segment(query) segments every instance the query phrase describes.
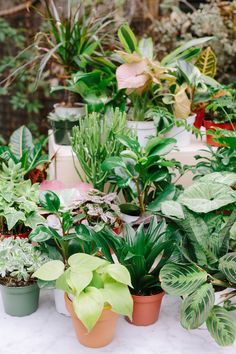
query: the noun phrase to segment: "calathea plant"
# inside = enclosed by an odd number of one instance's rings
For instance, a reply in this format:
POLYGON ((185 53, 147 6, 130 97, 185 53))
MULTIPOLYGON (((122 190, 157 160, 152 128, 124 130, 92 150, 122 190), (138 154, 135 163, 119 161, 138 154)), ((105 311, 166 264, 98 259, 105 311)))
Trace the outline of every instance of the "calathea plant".
POLYGON ((110 183, 115 185, 118 189, 122 189, 125 198, 127 202, 125 205, 121 205, 121 211, 136 215, 143 214, 149 209, 155 208, 163 198, 167 198, 171 194, 175 194, 175 189, 172 183, 172 176, 171 169, 178 168, 181 172, 181 164, 174 160, 168 160, 164 157, 175 147, 176 139, 158 137, 149 140, 145 147, 141 148, 140 144, 136 139, 125 136, 118 136, 117 138, 126 148, 119 155, 107 158, 101 165, 103 171, 108 173, 110 183))
POLYGON ((42 224, 46 221, 40 214, 38 209, 39 195, 39 185, 37 184, 32 185, 30 180, 24 180, 24 172, 21 168, 21 164, 16 164, 10 159, 7 166, 4 162, 2 165, 2 171, 0 171, 0 234, 5 235, 13 235, 25 233, 25 232, 35 228, 38 224, 42 224))
POLYGON ((34 144, 32 135, 29 129, 25 126, 21 126, 21 127, 14 131, 9 140, 9 145, 0 146, 0 166, 3 162, 7 163, 8 159, 12 159, 16 164, 20 163, 24 174, 25 178, 30 178, 33 183, 40 182, 46 178, 46 170, 49 164, 49 160, 47 155, 43 151, 43 147, 46 141, 34 144))
POLYGON ((160 273, 161 287, 169 294, 182 296, 181 313, 181 325, 187 329, 195 329, 199 327, 205 322, 210 333, 219 345, 225 346, 233 343, 236 336, 236 322, 228 311, 235 308, 229 306, 229 300, 236 296, 236 253, 231 238, 235 238, 236 209, 236 192, 227 185, 235 182, 236 174, 225 174, 220 177, 220 173, 215 181, 215 176, 207 175, 201 180, 189 187, 178 197, 177 201, 164 201, 161 205, 161 210, 171 227, 178 235, 177 249, 172 258, 162 269, 160 273), (224 296, 225 302, 215 303, 215 291, 229 289, 224 296))
POLYGON ((76 210, 78 204, 74 201, 70 193, 60 198, 58 195, 51 191, 47 191, 40 194, 40 205, 43 211, 49 214, 47 218, 47 224, 39 225, 30 233, 29 238, 30 240, 38 243, 40 248, 44 253, 48 254, 49 258, 58 260, 63 260, 64 264, 67 264, 69 257, 73 254, 79 252, 94 254, 98 251, 95 243, 91 238, 89 233, 83 224, 78 223, 77 212, 73 210, 76 210))
POLYGON ((127 269, 120 264, 111 264, 107 261, 98 257, 93 256, 81 253, 78 253, 71 256, 68 260, 68 264, 66 268, 63 262, 57 260, 49 261, 36 271, 33 276, 44 281, 56 281, 56 287, 64 291, 69 295, 73 295, 73 304, 74 310, 77 316, 87 329, 90 332, 98 320, 101 315, 105 305, 109 304, 114 312, 131 317, 133 304, 131 296, 129 292, 128 286, 131 286, 130 275, 127 269))

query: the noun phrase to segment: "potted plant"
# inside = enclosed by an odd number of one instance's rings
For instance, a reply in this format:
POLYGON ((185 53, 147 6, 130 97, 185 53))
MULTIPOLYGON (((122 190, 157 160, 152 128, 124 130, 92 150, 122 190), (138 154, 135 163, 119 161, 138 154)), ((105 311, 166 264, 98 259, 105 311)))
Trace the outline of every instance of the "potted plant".
MULTIPOLYGON (((58 195, 51 191, 46 191, 41 193, 39 202, 42 212, 46 213, 47 217, 47 225, 39 225, 30 233, 29 238, 32 242, 36 242, 41 251, 48 255, 49 258, 56 260, 62 260, 66 266, 68 263, 68 258, 75 253, 82 252, 90 254, 96 254, 98 250, 95 243, 91 238, 84 225, 80 224, 77 218, 77 211, 76 211, 78 203, 75 189, 59 191, 58 195)), ((57 312, 65 315, 69 315, 65 307, 64 297, 64 293, 58 289, 54 289, 54 298, 57 312)))
POLYGON ((178 70, 176 67, 176 61, 182 59, 188 61, 199 54, 200 49, 194 47, 212 39, 212 37, 207 37, 187 42, 173 51, 159 62, 155 58, 153 47, 152 38, 138 40, 128 25, 126 24, 121 26, 118 32, 118 36, 125 51, 116 51, 124 63, 117 68, 116 75, 119 89, 126 89, 126 93, 129 99, 129 112, 128 117, 133 119, 128 121, 128 127, 136 129, 140 144, 144 146, 149 136, 156 136, 156 130, 160 128, 160 120, 166 131, 175 125, 175 119, 187 119, 191 112, 191 98, 188 92, 188 86, 186 80, 178 80, 178 70), (155 126, 155 120, 157 128, 155 126))
POLYGON ((45 264, 35 272, 33 276, 45 281, 56 281, 56 287, 65 291, 65 299, 68 310, 71 315, 76 333, 80 343, 88 347, 97 348, 105 346, 111 342, 114 336, 116 327, 116 323, 120 314, 128 316, 131 318, 133 305, 131 296, 127 287, 131 285, 129 272, 125 267, 119 264, 112 264, 101 258, 81 253, 78 253, 71 256, 68 260, 68 265, 66 268, 63 262, 54 260, 45 264))
POLYGON ((30 230, 35 228, 38 224, 42 224, 46 221, 40 214, 38 207, 39 197, 39 185, 37 184, 32 185, 30 180, 24 180, 24 172, 21 168, 21 164, 16 164, 10 159, 7 166, 4 162, 2 165, 2 171, 0 171, 0 236, 5 237, 13 236, 28 237, 30 230))
POLYGON ((205 109, 206 114, 204 120, 204 125, 206 129, 206 140, 207 144, 214 146, 220 146, 217 142, 212 139, 212 134, 211 130, 216 130, 214 129, 219 128, 227 130, 231 130, 236 131, 236 113, 235 115, 236 105, 235 101, 236 95, 235 90, 229 90, 219 97, 213 97, 208 104, 205 109))
POLYGON ((38 307, 39 293, 39 289, 36 282, 31 275, 49 259, 46 256, 42 254, 25 239, 10 237, 0 240, 0 252, 1 256, 0 267, 0 285, 2 298, 5 312, 9 315, 21 317, 29 315, 36 311, 38 307))
POLYGON ((81 167, 85 175, 85 179, 81 174, 77 168, 77 173, 82 181, 90 183, 94 188, 103 192, 107 179, 107 172, 105 172, 101 169, 101 165, 106 158, 119 154, 123 148, 122 144, 116 139, 117 135, 127 133, 126 122, 126 115, 117 108, 104 114, 96 112, 88 113, 81 122, 79 126, 73 128, 71 142, 72 148, 76 155, 81 167))
POLYGON ((46 138, 44 141, 40 141, 34 144, 32 135, 29 129, 25 126, 21 126, 21 127, 15 130, 10 137, 8 145, 0 146, 0 164, 3 162, 7 163, 11 158, 16 164, 20 163, 25 177, 25 179, 30 179, 32 183, 42 182, 46 179, 47 173, 46 172, 50 162, 49 163, 48 155, 43 152, 43 148, 46 142, 46 138))
POLYGON ((120 209, 118 205, 118 197, 116 193, 110 193, 106 194, 101 192, 97 190, 90 190, 83 196, 81 201, 77 204, 76 208, 79 216, 83 224, 91 226, 97 229, 101 228, 105 225, 110 227, 117 233, 119 233, 121 225, 121 218, 120 209))
POLYGON ((161 210, 170 225, 179 235, 175 257, 166 264, 160 272, 161 285, 166 293, 183 297, 180 314, 182 326, 187 329, 195 329, 201 326, 206 322, 207 329, 218 344, 224 346, 233 344, 236 336, 236 322, 229 312, 234 309, 229 300, 236 296, 236 267, 235 236, 236 214, 235 208, 236 202, 236 193, 229 185, 235 182, 236 174, 228 173, 222 175, 218 174, 217 180, 213 175, 207 175, 184 191, 176 201, 166 201, 161 204, 161 210), (224 289, 226 290, 222 299, 217 301, 217 292, 224 289), (226 216, 225 208, 230 211, 226 216))
POLYGON ((104 229, 96 233, 94 230, 91 234, 101 249, 102 253, 109 261, 113 261, 110 251, 111 247, 118 262, 127 268, 130 273, 132 286, 130 290, 133 298, 134 304, 132 320, 128 319, 129 322, 135 325, 142 326, 150 325, 156 322, 158 318, 161 304, 164 293, 159 280, 159 274, 161 269, 171 256, 175 247, 175 235, 169 230, 164 222, 159 222, 153 217, 148 228, 145 229, 145 225, 142 223, 136 231, 129 225, 125 223, 122 237, 118 236, 109 229, 104 229))
MULTIPOLYGON (((143 149, 138 140, 125 136, 118 136, 117 139, 127 148, 117 156, 109 157, 102 163, 101 167, 104 172, 108 173, 110 183, 123 190, 123 194, 125 198, 126 203, 120 205, 124 220, 129 222, 130 218, 125 215, 129 215, 137 218, 144 215, 148 210, 152 211, 157 208, 161 200, 169 197, 175 195, 175 186, 171 183, 172 179, 171 169, 179 168, 181 172, 181 166, 176 160, 168 160, 164 157, 175 147, 176 139, 157 137, 149 140, 143 149)), ((131 221, 136 221, 133 217, 131 221)))

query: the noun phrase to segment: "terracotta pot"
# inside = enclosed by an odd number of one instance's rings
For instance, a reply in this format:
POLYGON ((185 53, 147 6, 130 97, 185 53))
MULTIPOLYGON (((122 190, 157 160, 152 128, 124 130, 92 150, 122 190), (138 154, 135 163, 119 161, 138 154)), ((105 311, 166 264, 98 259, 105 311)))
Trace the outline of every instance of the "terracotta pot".
POLYGON ((128 322, 137 326, 147 326, 155 323, 158 319, 161 305, 162 299, 165 293, 163 292, 162 292, 157 294, 148 296, 141 296, 133 295, 133 303, 134 301, 133 312, 132 321, 130 321, 126 316, 126 319, 128 322))
POLYGON ((117 321, 120 316, 112 311, 110 306, 105 307, 99 319, 91 331, 88 334, 88 331, 81 321, 78 318, 74 310, 72 301, 69 299, 67 294, 65 294, 65 298, 66 306, 71 316, 77 337, 80 343, 86 347, 97 348, 103 347, 107 345, 112 341, 115 334, 117 321))
MULTIPOLYGON (((236 123, 215 123, 212 121, 208 120, 204 120, 204 127, 208 130, 216 128, 219 128, 227 130, 231 130, 236 129, 236 123)), ((221 146, 221 145, 214 141, 211 134, 206 134, 206 143, 209 145, 217 147, 221 146)))

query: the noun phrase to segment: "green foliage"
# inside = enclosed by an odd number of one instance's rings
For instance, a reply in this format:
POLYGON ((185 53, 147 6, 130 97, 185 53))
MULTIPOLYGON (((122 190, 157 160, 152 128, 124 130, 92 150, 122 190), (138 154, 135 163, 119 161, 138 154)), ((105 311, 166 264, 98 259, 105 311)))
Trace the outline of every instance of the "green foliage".
POLYGON ((0 174, 0 234, 8 233, 13 234, 22 233, 26 230, 35 228, 38 224, 42 224, 46 221, 39 213, 37 205, 39 201, 39 185, 37 184, 32 185, 30 180, 24 180, 24 173, 21 168, 21 164, 16 164, 10 159, 7 166, 4 162, 2 165, 2 170, 0 174))
MULTIPOLYGON (((183 301, 181 307, 181 324, 188 329, 196 329, 206 321, 208 330, 217 343, 224 346, 233 343, 236 337, 236 324, 233 318, 229 315, 228 310, 233 310, 234 306, 214 306, 214 292, 217 287, 230 288, 236 289, 236 257, 231 248, 231 238, 233 238, 236 219, 235 200, 236 192, 228 186, 235 183, 236 173, 214 174, 205 176, 192 186, 188 187, 178 198, 177 201, 164 201, 161 205, 161 211, 168 220, 171 228, 179 235, 177 246, 178 250, 167 265, 163 267, 160 273, 161 285, 164 290, 170 294, 183 296, 183 301), (227 199, 227 193, 233 197, 233 202, 230 197, 227 203, 222 207, 222 195, 227 199), (216 190, 220 191, 224 187, 228 188, 217 197, 216 190), (228 215, 224 215, 224 210, 228 210, 228 215), (191 204, 188 199, 190 196, 191 204)), ((226 301, 236 295, 236 291, 234 290, 225 295, 226 301)))
POLYGON ((43 280, 56 281, 56 287, 63 290, 69 294, 73 294, 73 304, 75 312, 86 328, 90 332, 100 317, 105 305, 109 304, 114 312, 131 317, 133 305, 131 296, 127 287, 131 285, 130 276, 128 270, 120 264, 112 264, 100 258, 81 253, 77 253, 70 257, 68 261, 69 266, 64 272, 64 264, 59 261, 52 261, 45 264, 34 273, 33 276, 43 280))
POLYGON ((216 73, 216 68, 217 60, 215 55, 211 48, 212 47, 207 47, 200 55, 197 60, 195 64, 203 74, 210 77, 214 77, 216 73))
POLYGON ((102 163, 102 170, 109 173, 108 174, 110 182, 115 185, 115 186, 124 190, 124 196, 128 195, 128 202, 132 202, 131 209, 133 204, 137 205, 141 214, 145 212, 149 203, 153 202, 156 198, 160 198, 160 196, 171 183, 171 174, 170 169, 179 168, 180 164, 174 160, 168 160, 164 157, 174 148, 176 141, 175 139, 158 137, 149 140, 145 147, 142 149, 137 139, 120 135, 117 139, 127 148, 119 154, 121 155, 108 158, 102 163))
POLYGON ((48 261, 48 258, 43 254, 35 247, 25 239, 9 237, 0 241, 0 253, 1 257, 0 262, 0 283, 10 287, 13 286, 25 286, 35 281, 31 277, 33 272, 34 272, 46 262, 48 261))
POLYGON ((30 172, 40 166, 43 166, 49 162, 48 155, 43 153, 43 148, 45 141, 34 144, 32 135, 29 129, 25 126, 21 126, 21 127, 14 131, 11 136, 9 142, 9 146, 0 146, 0 164, 7 163, 10 159, 14 161, 15 164, 20 164, 23 171, 23 173, 26 177, 30 172))
POLYGON ((227 95, 222 96, 218 97, 212 97, 210 101, 206 108, 206 111, 210 117, 208 118, 216 123, 232 122, 236 121, 236 94, 235 90, 229 90, 227 95))
MULTIPOLYGON (((74 127, 71 140, 72 147, 86 176, 86 181, 92 184, 94 188, 103 191, 105 184, 107 181, 107 172, 101 169, 101 164, 107 159, 120 153, 122 149, 122 144, 117 138, 118 135, 127 133, 126 122, 126 115, 117 109, 111 111, 104 114, 94 112, 86 115, 80 122, 79 127, 74 127)), ((77 170, 78 174, 80 175, 79 171, 77 170)), ((84 179, 80 176, 82 181, 84 179)))
POLYGON ((162 291, 159 279, 159 273, 163 266, 171 256, 175 247, 175 237, 171 231, 169 230, 164 222, 158 222, 156 218, 153 217, 148 228, 142 223, 136 231, 129 225, 125 223, 122 237, 118 237, 112 230, 105 228, 97 232, 93 231, 91 234, 98 246, 107 260, 113 261, 110 251, 112 249, 119 262, 128 269, 131 276, 131 281, 133 289, 131 291, 136 295, 150 295, 162 291))

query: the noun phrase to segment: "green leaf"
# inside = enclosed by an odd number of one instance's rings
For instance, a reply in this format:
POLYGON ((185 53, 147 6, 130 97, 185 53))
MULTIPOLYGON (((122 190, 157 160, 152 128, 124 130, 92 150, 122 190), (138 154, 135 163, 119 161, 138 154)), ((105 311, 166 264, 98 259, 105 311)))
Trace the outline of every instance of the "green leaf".
POLYGON ((29 129, 25 126, 21 126, 21 127, 14 131, 10 138, 10 148, 11 150, 18 160, 20 160, 22 156, 25 151, 31 151, 34 147, 34 145, 32 139, 32 135, 29 129))
POLYGON ((111 157, 109 158, 108 158, 102 163, 101 167, 103 171, 108 171, 113 169, 117 167, 121 167, 126 169, 126 166, 122 159, 123 158, 117 157, 111 157))
POLYGON ((102 266, 104 266, 108 264, 108 263, 106 260, 86 254, 82 253, 77 253, 79 254, 75 254, 69 257, 68 262, 68 263, 71 267, 75 269, 77 268, 81 270, 93 271, 94 270, 102 266))
POLYGON ((104 284, 103 297, 104 295, 104 301, 108 303, 112 306, 112 310, 117 313, 122 315, 127 316, 131 319, 132 318, 133 306, 133 301, 128 288, 126 285, 117 282, 113 280, 106 280, 104 284))
POLYGON ((153 48, 153 43, 152 38, 142 38, 139 42, 138 47, 139 45, 139 50, 143 58, 147 58, 151 60, 153 60, 154 53, 153 48))
POLYGON ((4 216, 6 220, 7 224, 8 231, 9 231, 20 221, 21 221, 25 222, 26 220, 25 213, 21 211, 18 211, 14 209, 12 210, 8 210, 10 211, 5 212, 4 216))
POLYGON ((228 280, 236 284, 236 252, 231 252, 233 253, 229 253, 224 256, 220 258, 219 264, 219 268, 225 275, 228 280))
POLYGON ((163 138, 157 137, 149 140, 145 147, 145 151, 146 153, 149 157, 154 156, 162 156, 167 155, 171 150, 172 152, 173 148, 176 144, 176 139, 172 138, 163 138))
POLYGON ((203 270, 192 264, 180 265, 172 263, 167 264, 160 270, 160 275, 161 285, 163 290, 172 295, 176 295, 180 296, 189 295, 197 289, 203 284, 207 281, 208 274, 203 270))
POLYGON ((217 59, 215 55, 210 46, 209 46, 204 50, 202 51, 195 64, 204 75, 208 76, 213 78, 215 76, 216 72, 217 59))
POLYGON ((197 182, 186 189, 177 200, 183 204, 191 210, 198 213, 207 213, 212 211, 217 210, 224 206, 226 206, 232 203, 236 202, 236 192, 232 190, 229 186, 223 184, 217 183, 213 183, 197 182))
POLYGON ((195 329, 202 325, 206 320, 211 310, 214 305, 215 299, 214 290, 212 284, 203 284, 191 294, 184 298, 181 307, 181 323, 184 328, 189 329, 195 329))
POLYGON ((173 198, 176 192, 176 189, 174 185, 172 184, 168 185, 167 185, 165 189, 158 195, 156 199, 155 199, 148 205, 147 209, 153 212, 158 211, 159 211, 163 202, 173 198))
POLYGON ((53 213, 58 211, 60 207, 60 200, 59 198, 54 192, 50 191, 45 191, 41 193, 40 198, 40 203, 42 207, 43 208, 47 211, 53 213))
POLYGON ((33 277, 35 277, 45 281, 50 281, 58 279, 63 273, 64 271, 64 263, 61 261, 57 260, 53 260, 46 263, 37 270, 33 275, 33 277))
POLYGON ((73 294, 79 295, 81 291, 83 291, 90 283, 93 277, 93 275, 92 271, 86 270, 84 270, 78 267, 78 269, 70 269, 70 273, 68 275, 67 282, 73 292, 73 294))
POLYGON ((126 52, 131 53, 137 51, 138 47, 138 43, 136 38, 133 32, 129 26, 128 24, 125 24, 121 26, 118 31, 118 36, 121 43, 126 52))
POLYGON ((120 143, 129 148, 136 153, 139 152, 140 149, 140 145, 137 139, 128 137, 129 136, 122 135, 118 135, 117 138, 118 139, 120 143))
POLYGON ((170 200, 171 201, 165 201, 161 203, 161 211, 165 216, 170 217, 174 217, 179 219, 183 219, 185 218, 183 210, 181 205, 179 202, 170 200))
POLYGON ((127 269, 127 268, 120 264, 119 264, 115 263, 117 264, 110 264, 105 267, 104 267, 102 271, 105 272, 110 275, 110 277, 119 282, 129 286, 132 287, 130 275, 127 269))
POLYGON ((232 345, 233 344, 236 337, 236 324, 235 320, 230 314, 227 310, 222 307, 218 306, 214 306, 211 311, 206 322, 207 328, 211 335, 219 345, 224 346, 232 345))
POLYGON ((86 289, 87 290, 82 292, 73 299, 73 304, 76 314, 81 321, 87 329, 89 333, 95 325, 102 313, 104 306, 104 300, 102 295, 100 291, 94 287, 89 287, 86 289))
POLYGON ((30 233, 29 238, 31 241, 38 242, 44 242, 52 238, 53 236, 53 234, 51 233, 49 228, 43 225, 40 225, 37 227, 30 233))
POLYGON ((25 226, 29 226, 31 229, 35 229, 38 225, 43 224, 47 223, 46 222, 46 220, 43 216, 39 215, 36 211, 31 213, 30 214, 26 219, 25 224, 25 226))
POLYGON ((233 186, 236 185, 236 173, 232 172, 215 172, 208 174, 198 179, 199 182, 212 183, 214 182, 224 184, 229 186, 233 186))

